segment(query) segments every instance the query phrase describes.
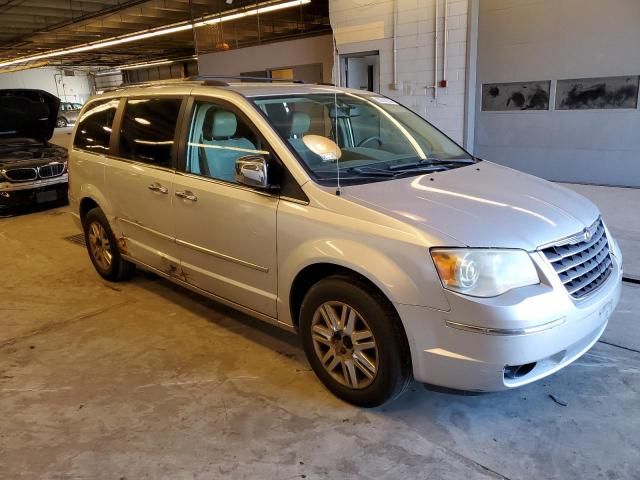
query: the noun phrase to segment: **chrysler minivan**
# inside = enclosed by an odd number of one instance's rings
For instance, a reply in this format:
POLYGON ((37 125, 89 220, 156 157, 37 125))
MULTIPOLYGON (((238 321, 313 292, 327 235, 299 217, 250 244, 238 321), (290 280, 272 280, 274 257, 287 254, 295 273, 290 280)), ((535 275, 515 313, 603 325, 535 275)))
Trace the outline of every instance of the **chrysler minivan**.
POLYGON ((449 389, 477 392, 511 389, 540 379, 570 364, 593 346, 603 332, 621 293, 621 253, 594 204, 574 192, 544 180, 474 157, 418 115, 389 98, 377 94, 317 84, 229 82, 213 78, 124 88, 94 97, 84 107, 75 126, 70 157, 70 200, 76 221, 84 231, 89 255, 98 274, 112 282, 128 278, 137 266, 263 320, 298 333, 311 367, 330 392, 359 406, 376 406, 401 394, 411 380, 449 389))

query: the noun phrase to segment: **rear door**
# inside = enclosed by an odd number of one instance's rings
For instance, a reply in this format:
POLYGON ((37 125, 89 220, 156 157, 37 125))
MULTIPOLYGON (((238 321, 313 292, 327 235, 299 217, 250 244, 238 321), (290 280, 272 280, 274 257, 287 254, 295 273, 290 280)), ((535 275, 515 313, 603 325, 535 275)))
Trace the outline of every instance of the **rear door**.
POLYGON ((171 212, 174 190, 173 183, 176 161, 176 129, 184 108, 184 96, 159 96, 151 97, 122 99, 114 127, 117 131, 114 148, 116 156, 110 159, 106 169, 105 186, 112 204, 117 229, 115 233, 120 242, 120 248, 133 258, 155 268, 171 274, 177 271, 179 263, 177 255, 171 212))

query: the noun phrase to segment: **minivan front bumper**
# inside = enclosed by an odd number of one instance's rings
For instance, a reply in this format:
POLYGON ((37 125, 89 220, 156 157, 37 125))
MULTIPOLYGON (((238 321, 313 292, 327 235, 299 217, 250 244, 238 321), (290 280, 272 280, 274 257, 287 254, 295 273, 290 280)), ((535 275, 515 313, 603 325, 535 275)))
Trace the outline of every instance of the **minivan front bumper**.
MULTIPOLYGON (((474 298, 446 291, 451 309, 445 312, 422 307, 396 304, 410 343, 414 377, 421 382, 462 391, 498 391, 525 385, 547 376, 568 365, 589 350, 601 336, 620 297, 622 271, 618 259, 612 255, 614 268, 606 282, 591 296, 583 301, 574 301, 559 281, 555 281, 551 271, 547 271, 549 278, 553 279, 550 283, 517 289, 499 297, 489 298, 474 298)), ((538 264, 545 268, 542 259, 538 264)))

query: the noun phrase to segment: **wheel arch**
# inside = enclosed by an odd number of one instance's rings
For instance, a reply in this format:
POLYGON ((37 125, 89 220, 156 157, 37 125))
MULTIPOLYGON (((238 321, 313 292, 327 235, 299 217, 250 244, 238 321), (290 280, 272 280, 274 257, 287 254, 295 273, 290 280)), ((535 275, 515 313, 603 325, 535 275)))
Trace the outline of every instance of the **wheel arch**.
POLYGON ((319 262, 308 265, 299 272, 294 279, 289 298, 291 318, 295 328, 299 329, 299 314, 303 300, 306 294, 313 286, 323 279, 335 276, 342 276, 351 278, 374 292, 385 304, 390 314, 395 316, 394 321, 401 335, 403 363, 408 372, 412 372, 413 359, 409 336, 398 310, 387 294, 372 280, 358 271, 339 264, 327 262, 319 262))
POLYGON ((80 220, 83 225, 87 214, 91 209, 96 208, 100 208, 100 206, 96 200, 91 197, 85 197, 80 200, 79 205, 79 210, 80 220))
POLYGON ((113 229, 115 218, 113 217, 111 205, 110 203, 97 186, 91 183, 81 184, 78 192, 77 199, 77 213, 79 215, 81 223, 84 222, 85 215, 93 208, 100 208, 104 213, 113 229))
POLYGON ((293 324, 297 329, 299 320, 299 312, 304 297, 311 287, 323 279, 335 275, 343 275, 355 278, 368 285, 382 296, 388 301, 389 305, 393 306, 393 303, 378 285, 366 276, 350 268, 335 263, 327 262, 319 262, 308 265, 298 272, 292 283, 289 296, 289 310, 293 324))

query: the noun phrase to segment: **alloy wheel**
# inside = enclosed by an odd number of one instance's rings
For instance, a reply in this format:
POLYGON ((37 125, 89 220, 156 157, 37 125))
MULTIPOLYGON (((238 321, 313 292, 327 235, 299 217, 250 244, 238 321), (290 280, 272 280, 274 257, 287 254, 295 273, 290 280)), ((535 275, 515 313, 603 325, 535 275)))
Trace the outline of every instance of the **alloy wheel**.
POLYGON ((111 245, 105 228, 98 222, 92 222, 89 227, 88 231, 89 235, 89 246, 91 254, 95 261, 102 270, 108 270, 111 265, 113 257, 111 249, 111 245))
POLYGON ((315 311, 312 322, 312 339, 315 352, 323 367, 334 379, 344 386, 354 389, 363 389, 370 385, 375 379, 378 369, 378 347, 373 333, 364 318, 352 307, 345 303, 336 301, 322 303, 315 311))

